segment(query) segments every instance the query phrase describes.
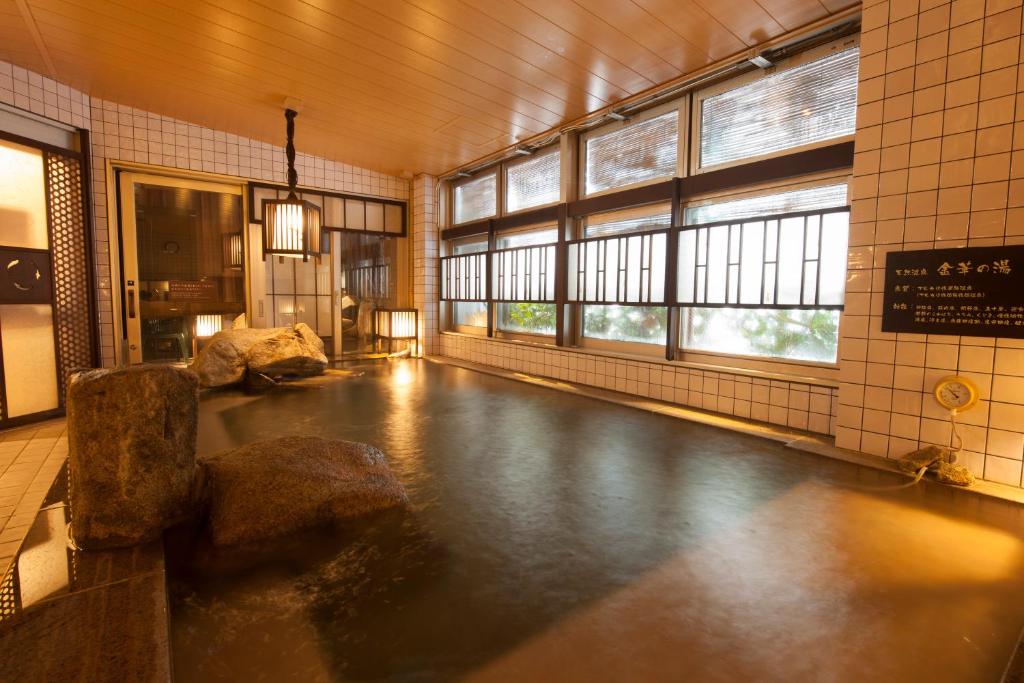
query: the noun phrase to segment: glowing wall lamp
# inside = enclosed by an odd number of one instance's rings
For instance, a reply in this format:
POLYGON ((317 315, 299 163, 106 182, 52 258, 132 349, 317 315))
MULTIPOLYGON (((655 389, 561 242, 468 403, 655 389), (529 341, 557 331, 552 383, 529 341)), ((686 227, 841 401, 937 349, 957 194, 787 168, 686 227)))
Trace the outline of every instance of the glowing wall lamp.
POLYGON ((294 119, 297 113, 294 109, 285 109, 287 139, 286 152, 288 164, 288 184, 289 192, 286 199, 264 200, 263 209, 263 253, 264 261, 268 254, 298 258, 308 261, 309 256, 319 256, 322 248, 320 208, 310 202, 299 199, 296 193, 298 177, 294 166, 295 154, 294 141, 294 119))
POLYGON ((394 309, 380 308, 375 311, 375 336, 378 341, 384 339, 388 340, 388 352, 391 353, 393 342, 397 340, 416 340, 418 327, 418 310, 413 308, 407 309, 394 309))

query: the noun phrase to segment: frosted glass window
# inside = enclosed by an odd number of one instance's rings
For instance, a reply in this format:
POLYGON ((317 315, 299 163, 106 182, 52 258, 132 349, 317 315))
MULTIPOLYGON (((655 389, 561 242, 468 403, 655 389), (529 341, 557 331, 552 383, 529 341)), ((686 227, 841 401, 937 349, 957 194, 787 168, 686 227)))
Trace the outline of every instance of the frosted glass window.
POLYGON ((649 207, 640 212, 634 210, 610 212, 603 214, 590 215, 586 218, 584 236, 588 238, 642 231, 665 229, 671 227, 671 215, 670 208, 667 204, 649 207))
POLYGON ((454 188, 454 220, 455 224, 486 218, 496 214, 497 176, 493 173, 470 180, 454 188))
MULTIPOLYGON (((499 236, 496 241, 499 251, 492 255, 491 272, 493 297, 509 301, 553 301, 555 292, 555 256, 557 236, 557 228, 543 228, 534 230, 509 233, 499 236)), ((524 315, 528 312, 526 306, 516 310, 524 315)), ((525 318, 519 321, 523 326, 528 322, 525 318)))
POLYGON ((682 322, 683 348, 716 353, 832 363, 837 360, 839 312, 835 310, 779 309, 700 308, 684 310, 682 322))
POLYGON ((506 233, 498 235, 496 239, 496 245, 498 249, 503 249, 548 244, 552 244, 557 242, 558 234, 556 226, 528 231, 506 233))
POLYGON ((366 221, 365 230, 375 232, 383 232, 384 228, 384 205, 374 202, 366 202, 366 221))
POLYGON ((384 224, 385 232, 392 233, 400 233, 402 230, 402 207, 397 205, 387 204, 385 208, 384 224))
POLYGON ((344 212, 344 201, 342 198, 327 196, 324 203, 324 210, 323 225, 334 227, 345 227, 344 212))
POLYGON ((506 210, 510 212, 557 202, 560 197, 560 155, 557 151, 540 155, 507 167, 506 174, 506 210))
POLYGON ((3 367, 7 403, 8 417, 12 418, 58 408, 57 368, 54 348, 53 313, 50 304, 18 304, 0 306, 0 343, 3 349, 3 367))
POLYGON ((744 218, 840 207, 847 205, 847 184, 821 186, 727 201, 687 208, 685 212, 686 224, 692 225, 744 218))
POLYGON ((0 229, 0 243, 6 246, 13 247, 48 249, 48 238, 43 160, 42 153, 38 150, 0 140, 0 217, 2 221, 0 229))
POLYGON ((668 325, 667 318, 667 311, 666 307, 605 305, 586 305, 583 314, 583 333, 585 337, 617 341, 664 345, 666 338, 668 325))
POLYGON ((855 128, 859 49, 853 48, 803 65, 772 74, 742 86, 704 99, 701 108, 700 165, 705 167, 778 152, 791 148, 854 134, 855 128))
POLYGON ((365 228, 366 215, 365 202, 359 200, 345 199, 345 228, 361 230, 365 228))
POLYGON ((455 324, 459 325, 482 328, 487 326, 487 304, 482 302, 454 302, 454 320, 455 324))
POLYGON ((678 129, 678 111, 672 111, 663 115, 622 127, 608 133, 588 138, 586 144, 585 193, 589 194, 661 178, 673 177, 676 173, 678 129))

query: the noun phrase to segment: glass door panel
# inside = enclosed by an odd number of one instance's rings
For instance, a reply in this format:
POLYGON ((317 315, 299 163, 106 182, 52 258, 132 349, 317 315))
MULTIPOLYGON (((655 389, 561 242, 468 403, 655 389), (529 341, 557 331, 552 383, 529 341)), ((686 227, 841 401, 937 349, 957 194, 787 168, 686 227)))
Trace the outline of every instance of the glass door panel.
POLYGON ((239 186, 128 173, 121 176, 125 312, 129 362, 184 362, 189 360, 207 339, 221 329, 230 329, 237 319, 243 324, 246 308, 242 194, 239 186))
POLYGON ((6 420, 58 409, 60 405, 53 313, 50 246, 47 213, 46 185, 43 153, 38 149, 0 140, 0 274, 0 393, 0 413, 6 420))
POLYGON ((339 233, 340 299, 342 338, 341 350, 343 355, 348 356, 373 353, 375 349, 374 322, 374 311, 379 308, 397 308, 398 238, 350 233, 339 233))

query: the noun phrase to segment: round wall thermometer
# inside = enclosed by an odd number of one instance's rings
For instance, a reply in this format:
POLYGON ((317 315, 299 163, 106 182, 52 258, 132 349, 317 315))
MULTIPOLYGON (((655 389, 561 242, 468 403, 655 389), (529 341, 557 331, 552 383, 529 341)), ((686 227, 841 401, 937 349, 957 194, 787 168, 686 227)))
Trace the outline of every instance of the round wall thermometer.
POLYGON ((939 404, 951 411, 959 413, 969 409, 975 405, 979 398, 979 392, 977 386, 969 379, 959 376, 948 376, 938 381, 934 390, 935 397, 939 404))

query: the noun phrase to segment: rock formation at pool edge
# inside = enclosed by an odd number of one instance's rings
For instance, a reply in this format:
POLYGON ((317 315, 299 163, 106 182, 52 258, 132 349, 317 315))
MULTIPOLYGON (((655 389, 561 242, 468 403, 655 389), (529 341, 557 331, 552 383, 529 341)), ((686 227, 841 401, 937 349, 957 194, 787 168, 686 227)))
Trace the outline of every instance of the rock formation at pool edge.
POLYGON ((231 385, 244 381, 247 372, 270 377, 292 376, 303 377, 322 374, 327 365, 323 342, 305 323, 298 323, 292 328, 247 328, 224 330, 214 335, 199 352, 190 367, 198 375, 201 386, 210 388, 231 385))

